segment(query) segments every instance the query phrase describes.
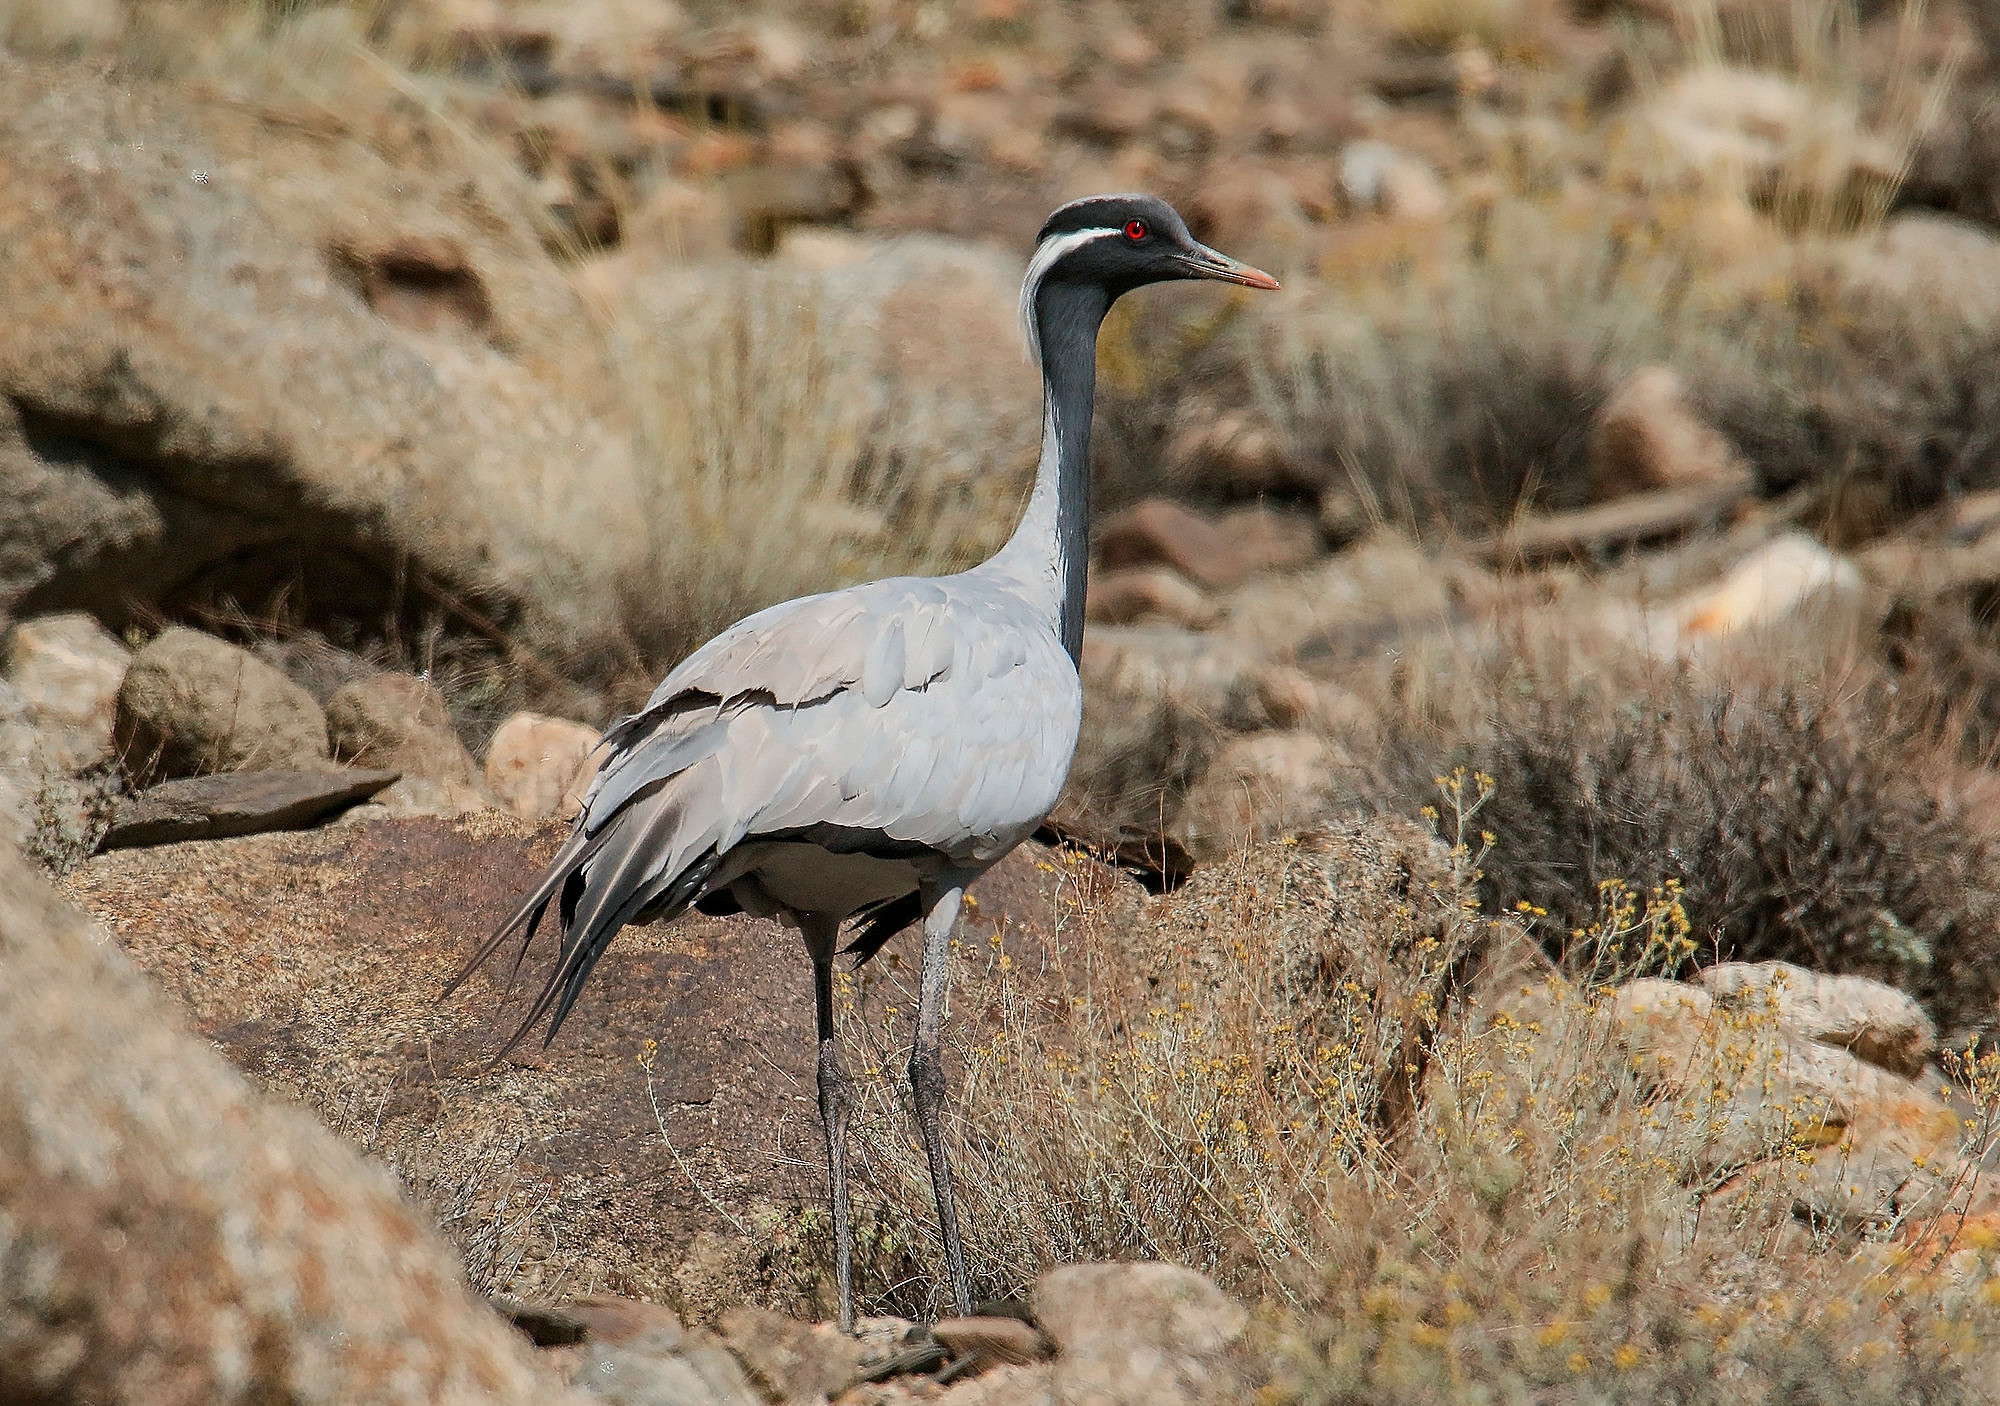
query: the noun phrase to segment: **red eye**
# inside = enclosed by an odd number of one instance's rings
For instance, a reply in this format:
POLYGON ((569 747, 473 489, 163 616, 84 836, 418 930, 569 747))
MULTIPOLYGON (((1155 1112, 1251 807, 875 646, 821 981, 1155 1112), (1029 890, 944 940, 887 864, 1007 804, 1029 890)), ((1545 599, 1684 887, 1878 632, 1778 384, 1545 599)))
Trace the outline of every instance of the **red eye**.
POLYGON ((1132 242, 1140 242, 1148 236, 1148 227, 1143 220, 1133 219, 1126 224, 1123 231, 1126 238, 1132 242))

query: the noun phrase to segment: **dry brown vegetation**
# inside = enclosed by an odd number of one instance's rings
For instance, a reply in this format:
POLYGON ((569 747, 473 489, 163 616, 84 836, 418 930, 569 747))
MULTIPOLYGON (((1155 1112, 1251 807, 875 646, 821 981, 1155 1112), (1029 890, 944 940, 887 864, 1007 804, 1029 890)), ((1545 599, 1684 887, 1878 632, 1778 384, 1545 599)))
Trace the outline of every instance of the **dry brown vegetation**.
MULTIPOLYGON (((1193 1264, 1266 1304, 1261 1331, 1276 1368, 1271 1399, 1304 1402, 1480 1400, 1811 1401, 1981 1400, 2000 1338, 1999 1235, 1952 1212, 1971 1187, 1865 1233, 1796 1219, 1792 1181, 1831 1152, 1808 1113, 1787 1114, 1783 1159, 1746 1174, 1711 1171, 1720 1084, 1649 1090, 1624 1063, 1605 1018, 1612 984, 1638 971, 1679 971, 1697 947, 1679 889, 1607 886, 1560 971, 1541 960, 1514 920, 1482 919, 1471 893, 1486 860, 1493 778, 1447 776, 1439 808, 1458 845, 1425 861, 1422 836, 1393 827, 1340 827, 1200 872, 1186 887, 1139 910, 1075 879, 1057 971, 1026 978, 995 953, 979 994, 1007 1011, 1000 1036, 962 1049, 965 1072, 952 1131, 980 1292, 1017 1296, 1045 1264, 1072 1259, 1159 1257, 1193 1264)), ((932 1308, 930 1185, 891 1067, 908 990, 878 973, 850 989, 868 1092, 863 1130, 872 1207, 868 1284, 896 1309, 932 1308)), ((1996 1058, 1963 1065, 1968 1150, 1982 1154, 1996 1132, 1996 1058)), ((1752 1005, 1704 1036, 1714 1058, 1755 1072, 1766 1013, 1752 1005)))

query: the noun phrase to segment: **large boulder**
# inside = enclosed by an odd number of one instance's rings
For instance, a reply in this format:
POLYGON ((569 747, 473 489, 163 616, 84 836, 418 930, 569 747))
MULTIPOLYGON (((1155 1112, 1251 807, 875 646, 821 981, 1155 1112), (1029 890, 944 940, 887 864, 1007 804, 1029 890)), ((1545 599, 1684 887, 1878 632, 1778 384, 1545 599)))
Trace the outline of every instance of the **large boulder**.
POLYGON ((1935 1024, 1914 997, 1892 986, 1862 976, 1822 974, 1780 960, 1760 963, 1724 962, 1703 969, 1694 980, 1715 999, 1726 1004, 1765 1005, 1789 1029, 1809 1039, 1849 1050, 1858 1057, 1900 1075, 1917 1078, 1937 1052, 1938 1036, 1935 1024))
POLYGON ((329 767, 326 718, 310 694, 272 667, 241 648, 197 631, 172 627, 135 655, 118 692, 115 737, 118 752, 135 778, 147 781, 228 771, 274 769, 315 770, 329 767))
POLYGON ((398 1195, 390 1176, 294 1107, 260 1098, 172 1009, 102 932, 57 898, 19 859, 0 851, 0 1400, 138 1406, 207 1406, 280 1400, 296 1403, 552 1403, 572 1400, 555 1380, 542 1377, 507 1326, 467 1292, 449 1253, 398 1195))
POLYGON ((1716 1186, 1741 1175, 1777 1176, 1800 1211, 1817 1220, 1859 1229, 1966 1207, 1968 1196, 1983 1210, 1993 1200, 1963 1153, 1959 1115, 1928 1084, 1886 1071, 1823 1039, 1833 1026, 1858 1023, 1832 1014, 1811 973, 1799 973, 1799 996, 1789 997, 1770 963, 1714 977, 1717 996, 1698 986, 1648 977, 1623 984, 1599 1018, 1646 1095, 1669 1100, 1678 1115, 1655 1126, 1654 1151, 1675 1163, 1688 1181, 1716 1186))
POLYGON ((10 254, 0 293, 0 478, 0 609, 19 615, 81 607, 115 627, 227 603, 380 629, 385 618, 433 613, 467 634, 503 629, 560 659, 585 660, 614 633, 601 605, 621 536, 599 534, 590 553, 572 550, 574 524, 548 506, 624 492, 628 450, 605 419, 604 385, 573 329, 587 321, 501 182, 488 188, 451 142, 412 140, 390 160, 346 127, 138 81, 116 86, 84 71, 32 68, 0 57, 0 243, 10 254))

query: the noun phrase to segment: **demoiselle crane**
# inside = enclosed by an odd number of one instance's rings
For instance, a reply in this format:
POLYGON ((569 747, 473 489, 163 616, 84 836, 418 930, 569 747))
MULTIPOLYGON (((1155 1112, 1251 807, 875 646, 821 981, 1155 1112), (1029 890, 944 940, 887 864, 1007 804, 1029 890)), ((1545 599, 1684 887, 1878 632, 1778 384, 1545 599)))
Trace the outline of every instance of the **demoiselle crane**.
POLYGON ((853 918, 864 926, 849 950, 863 962, 895 932, 921 917, 923 946, 915 1037, 908 1067, 957 1313, 970 1312, 968 1278, 940 1121, 944 1084, 940 1047, 951 937, 967 885, 1033 832, 1059 798, 1078 738, 1096 335, 1114 299, 1147 283, 1201 278, 1272 290, 1278 281, 1196 242, 1172 206, 1147 195, 1079 199, 1056 210, 1041 229, 1020 295, 1023 328, 1044 380, 1043 450, 1019 527, 991 559, 959 575, 886 579, 781 603, 751 615, 694 652, 662 681, 644 709, 607 730, 604 759, 569 837, 514 913, 477 952, 446 994, 517 933, 525 950, 552 902, 563 928, 559 958, 509 1048, 546 1014, 551 1042, 611 939, 625 924, 672 920, 691 908, 775 917, 799 929, 812 964, 818 1040, 818 1100, 825 1133, 841 1327, 853 1329, 850 1226, 845 1161, 848 1084, 835 1050, 832 976, 840 926, 853 918))

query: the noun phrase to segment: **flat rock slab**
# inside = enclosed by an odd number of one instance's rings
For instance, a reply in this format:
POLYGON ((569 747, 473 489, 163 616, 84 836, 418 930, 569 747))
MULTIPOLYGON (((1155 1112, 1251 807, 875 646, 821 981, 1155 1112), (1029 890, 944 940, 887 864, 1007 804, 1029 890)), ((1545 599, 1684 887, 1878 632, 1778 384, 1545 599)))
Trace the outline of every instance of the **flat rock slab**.
MULTIPOLYGON (((689 1320, 714 1318, 756 1286, 761 1301, 800 1315, 831 1311, 815 1296, 827 1253, 797 1210, 825 1206, 810 966, 798 935, 761 919, 699 915, 619 933, 552 1048, 535 1038, 492 1067, 555 956, 556 937, 544 927, 509 993, 510 951, 483 969, 447 1004, 437 997, 569 832, 491 810, 457 820, 388 820, 98 854, 64 880, 69 893, 186 1009, 189 1022, 262 1086, 303 1103, 393 1168, 464 1250, 477 1287, 537 1299, 614 1293, 680 1304, 689 1320)), ((1101 882, 1109 900, 1138 888, 1079 859, 1027 844, 977 882, 962 934, 950 1019, 970 1036, 1009 1017, 987 968, 1005 954, 1039 1016, 1066 1020, 1053 948, 1068 897, 1101 882)), ((844 1029, 893 1017, 901 1039, 912 1007, 903 994, 919 966, 920 932, 896 936, 857 978, 844 1029)), ((885 1066, 880 1077, 900 1089, 902 1069, 885 1066)), ((864 1280, 864 1304, 885 1285, 864 1280)), ((544 1336, 578 1332, 551 1322, 544 1336)))
POLYGON ((306 828, 342 809, 367 799, 400 779, 396 771, 355 770, 339 772, 249 771, 175 780, 149 788, 119 805, 101 846, 104 851, 306 828))

